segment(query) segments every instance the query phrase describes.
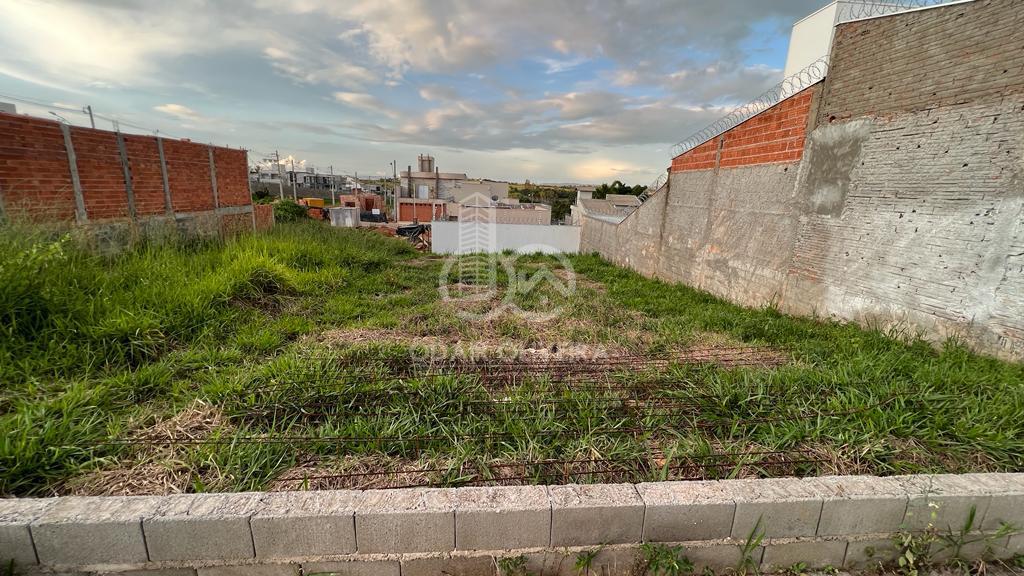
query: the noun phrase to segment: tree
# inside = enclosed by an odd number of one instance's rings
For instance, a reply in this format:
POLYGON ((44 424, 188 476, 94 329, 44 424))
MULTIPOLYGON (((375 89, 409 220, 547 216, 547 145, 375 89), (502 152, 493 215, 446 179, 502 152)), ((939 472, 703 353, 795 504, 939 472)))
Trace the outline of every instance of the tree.
POLYGON ((618 180, 616 180, 610 185, 606 183, 600 185, 596 187, 593 197, 596 199, 604 199, 608 194, 627 195, 631 195, 638 196, 647 190, 647 186, 639 185, 629 186, 618 180))

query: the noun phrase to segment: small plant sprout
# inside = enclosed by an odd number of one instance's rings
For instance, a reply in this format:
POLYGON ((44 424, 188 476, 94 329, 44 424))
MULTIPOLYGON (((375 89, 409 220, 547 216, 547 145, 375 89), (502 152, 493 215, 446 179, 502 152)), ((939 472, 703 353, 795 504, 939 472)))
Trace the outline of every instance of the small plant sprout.
POLYGON ((691 560, 683 554, 683 548, 679 546, 673 547, 657 543, 646 543, 641 546, 641 552, 645 562, 646 568, 645 574, 653 576, 677 576, 683 574, 693 574, 694 566, 691 560))
POLYGON ((530 576, 526 569, 527 560, 524 555, 509 557, 505 557, 497 559, 497 565, 500 576, 530 576))
POLYGON ((583 576, 590 576, 592 565, 594 560, 603 547, 598 548, 579 552, 576 556, 574 567, 578 575, 583 576))
POLYGON ((736 568, 737 574, 758 574, 760 569, 759 562, 754 559, 754 553, 761 545, 765 537, 765 531, 762 524, 762 518, 760 515, 754 525, 740 549, 741 554, 739 562, 736 568))

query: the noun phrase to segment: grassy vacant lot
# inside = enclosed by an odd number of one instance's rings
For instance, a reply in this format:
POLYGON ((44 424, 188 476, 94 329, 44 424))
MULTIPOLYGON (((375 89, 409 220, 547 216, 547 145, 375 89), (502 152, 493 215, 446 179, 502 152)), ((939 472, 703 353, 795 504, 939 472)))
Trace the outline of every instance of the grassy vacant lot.
POLYGON ((498 279, 505 292, 472 302, 447 302, 438 295, 439 277, 451 293, 477 293, 463 266, 447 267, 442 259, 414 252, 403 242, 364 231, 340 231, 307 221, 224 243, 142 246, 116 256, 93 255, 68 238, 40 232, 3 230, 0 247, 0 494, 110 494, 511 482, 599 481, 790 474, 1024 470, 1024 367, 974 355, 953 344, 941 348, 848 325, 791 318, 769 309, 747 310, 685 287, 648 280, 589 255, 564 262, 541 255, 517 259, 515 275, 502 267, 498 279), (448 373, 460 360, 515 356, 561 362, 580 360, 575 381, 542 372, 506 380, 448 373), (567 294, 544 282, 521 292, 522 279, 545 268, 567 278, 566 263, 577 272, 576 291, 567 294), (562 311, 554 318, 507 313, 488 315, 504 296, 526 311, 562 311), (738 353, 756 359, 755 366, 729 366, 738 353), (638 362, 644 358, 676 358, 668 363, 638 362), (434 367, 412 369, 433 358, 434 367))

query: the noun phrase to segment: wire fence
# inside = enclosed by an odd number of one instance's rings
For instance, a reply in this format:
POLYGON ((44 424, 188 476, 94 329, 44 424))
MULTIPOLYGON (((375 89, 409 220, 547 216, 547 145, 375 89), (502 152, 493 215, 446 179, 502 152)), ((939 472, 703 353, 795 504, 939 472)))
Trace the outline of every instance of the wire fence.
MULTIPOLYGON (((829 67, 829 55, 824 55, 800 71, 786 78, 754 99, 734 109, 726 115, 674 145, 671 150, 672 157, 677 157, 711 140, 770 108, 787 98, 822 80, 827 76, 829 67)), ((837 6, 836 24, 862 19, 889 15, 916 9, 932 7, 963 2, 969 0, 849 0, 839 2, 837 6)))
POLYGON ((683 154, 711 140, 770 108, 789 97, 824 79, 828 70, 828 58, 824 57, 817 60, 799 72, 785 79, 760 95, 753 100, 734 109, 728 114, 673 146, 672 151, 673 158, 683 154))
POLYGON ((888 15, 915 9, 925 8, 966 1, 964 0, 846 0, 838 2, 837 23, 888 15))

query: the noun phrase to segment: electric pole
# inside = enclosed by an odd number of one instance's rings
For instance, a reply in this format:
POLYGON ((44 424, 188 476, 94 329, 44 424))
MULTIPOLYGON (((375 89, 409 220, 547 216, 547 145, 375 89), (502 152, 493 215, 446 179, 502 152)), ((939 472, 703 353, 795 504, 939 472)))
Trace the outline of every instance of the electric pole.
POLYGON ((297 186, 298 184, 294 166, 294 156, 290 157, 291 169, 291 173, 294 180, 292 183, 293 195, 293 200, 297 202, 297 186))
POLYGON ((83 108, 83 112, 87 113, 89 117, 91 126, 94 130, 95 128, 95 123, 92 110, 91 105, 88 105, 83 108))
POLYGON ((276 167, 278 171, 279 195, 281 200, 285 199, 284 198, 283 191, 283 168, 280 162, 279 152, 275 149, 275 157, 276 167))
POLYGON ((336 203, 335 196, 335 186, 333 170, 333 165, 330 165, 329 168, 331 179, 330 189, 331 191, 331 202, 333 206, 336 203))

